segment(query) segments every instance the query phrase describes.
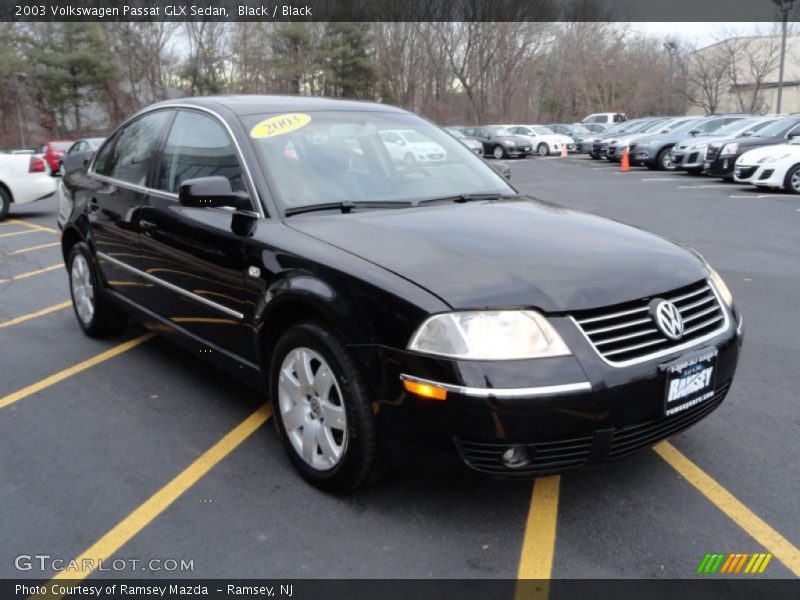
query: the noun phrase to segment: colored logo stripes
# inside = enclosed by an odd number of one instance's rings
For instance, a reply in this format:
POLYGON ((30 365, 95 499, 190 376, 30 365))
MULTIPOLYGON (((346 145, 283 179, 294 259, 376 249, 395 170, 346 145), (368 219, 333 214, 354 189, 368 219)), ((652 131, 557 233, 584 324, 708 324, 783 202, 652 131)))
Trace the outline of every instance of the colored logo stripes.
POLYGON ((772 553, 707 553, 695 571, 701 574, 713 574, 717 573, 724 574, 762 574, 773 557, 772 553))

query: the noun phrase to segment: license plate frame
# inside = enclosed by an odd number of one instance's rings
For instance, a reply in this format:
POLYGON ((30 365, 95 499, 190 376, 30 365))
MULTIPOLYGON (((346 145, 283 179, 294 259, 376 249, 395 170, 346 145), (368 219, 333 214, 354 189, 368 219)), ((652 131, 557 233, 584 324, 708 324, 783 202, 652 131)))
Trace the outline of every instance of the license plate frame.
POLYGON ((691 353, 686 354, 675 360, 660 366, 663 376, 664 385, 663 398, 663 416, 673 416, 711 399, 714 395, 718 356, 718 350, 714 347, 707 347, 691 353))

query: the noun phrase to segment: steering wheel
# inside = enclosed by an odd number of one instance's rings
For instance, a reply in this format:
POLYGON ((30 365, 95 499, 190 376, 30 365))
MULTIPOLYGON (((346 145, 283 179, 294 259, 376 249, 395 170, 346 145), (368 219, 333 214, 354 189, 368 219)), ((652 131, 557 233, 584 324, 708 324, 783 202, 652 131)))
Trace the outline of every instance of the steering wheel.
POLYGON ((426 177, 430 177, 431 175, 429 171, 422 167, 411 166, 413 167, 408 167, 401 171, 397 172, 397 177, 404 177, 410 173, 422 173, 426 177))

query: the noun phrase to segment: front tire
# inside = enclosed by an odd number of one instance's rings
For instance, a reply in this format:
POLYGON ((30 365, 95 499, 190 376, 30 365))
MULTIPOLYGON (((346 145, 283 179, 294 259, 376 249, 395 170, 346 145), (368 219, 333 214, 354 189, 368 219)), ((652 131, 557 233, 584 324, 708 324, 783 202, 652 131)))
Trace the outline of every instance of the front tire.
POLYGON ((327 328, 314 322, 303 322, 292 327, 280 338, 273 352, 270 370, 270 385, 275 425, 283 446, 294 466, 309 483, 325 491, 345 493, 366 484, 375 470, 378 456, 378 439, 373 411, 363 376, 351 354, 337 335, 327 328))
POLYGON ((123 330, 127 323, 127 316, 116 307, 100 283, 99 272, 88 248, 84 243, 77 243, 71 250, 68 260, 68 267, 70 290, 74 311, 79 324, 87 336, 95 338, 107 337, 117 334, 123 330))
POLYGON ((784 180, 784 189, 789 192, 795 194, 800 194, 800 164, 794 166, 788 171, 784 180))
POLYGON ((0 186, 0 221, 6 218, 9 212, 11 203, 11 197, 9 193, 4 189, 0 186))
POLYGON ((493 149, 492 152, 492 156, 496 159, 502 159, 505 157, 506 153, 504 147, 500 145, 496 145, 493 149))
POLYGON ((540 143, 537 148, 537 152, 539 156, 544 157, 548 156, 550 152, 549 150, 549 146, 545 143, 540 143))
POLYGON ((671 147, 661 150, 657 156, 657 164, 659 170, 668 171, 675 171, 676 167, 672 160, 670 155, 671 151, 671 147))

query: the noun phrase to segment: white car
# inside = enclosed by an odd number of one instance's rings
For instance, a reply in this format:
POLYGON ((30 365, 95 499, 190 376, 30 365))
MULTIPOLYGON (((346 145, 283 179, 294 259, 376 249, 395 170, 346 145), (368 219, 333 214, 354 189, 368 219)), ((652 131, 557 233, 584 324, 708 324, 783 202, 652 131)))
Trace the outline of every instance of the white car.
POLYGON ((627 120, 626 114, 618 112, 608 112, 604 113, 598 113, 590 114, 581 121, 582 124, 591 123, 596 123, 608 125, 610 126, 627 120))
POLYGON ((46 162, 41 156, 25 154, 0 154, 0 221, 6 217, 12 204, 17 205, 25 204, 49 197, 55 193, 57 180, 53 178, 46 162))
POLYGON ((571 152, 575 150, 575 142, 573 138, 561 134, 557 134, 547 127, 540 125, 503 125, 508 131, 529 141, 534 151, 541 156, 547 156, 551 154, 561 154, 562 147, 566 146, 567 150, 571 152))
POLYGON ((393 161, 410 165, 418 163, 441 163, 446 161, 446 152, 441 146, 418 132, 410 130, 384 130, 378 134, 393 161))
POLYGON ((779 188, 795 194, 800 194, 800 138, 794 138, 798 140, 785 144, 780 144, 756 148, 742 154, 736 161, 734 169, 734 181, 738 183, 750 183, 759 187, 779 188))

